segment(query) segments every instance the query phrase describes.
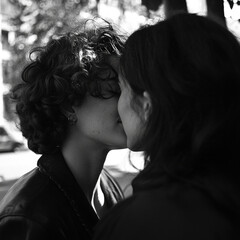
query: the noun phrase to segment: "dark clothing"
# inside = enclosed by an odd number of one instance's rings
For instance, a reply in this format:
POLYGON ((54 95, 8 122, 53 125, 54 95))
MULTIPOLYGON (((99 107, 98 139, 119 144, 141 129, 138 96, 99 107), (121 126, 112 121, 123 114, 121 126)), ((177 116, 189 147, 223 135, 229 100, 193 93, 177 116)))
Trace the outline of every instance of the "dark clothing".
POLYGON ((97 225, 94 240, 144 240, 148 239, 171 240, 218 240, 239 239, 240 233, 240 191, 239 184, 217 176, 207 177, 206 176, 186 181, 182 179, 174 179, 163 174, 162 178, 155 182, 146 189, 133 194, 133 196, 118 205, 105 216, 97 225))
POLYGON ((83 192, 77 183, 66 164, 60 152, 52 155, 43 155, 38 162, 38 167, 29 172, 19 179, 9 191, 0 203, 0 240, 10 240, 14 239, 23 240, 36 240, 40 239, 49 240, 57 239, 58 240, 91 239, 93 225, 97 224, 98 218, 93 209, 87 200, 83 192))

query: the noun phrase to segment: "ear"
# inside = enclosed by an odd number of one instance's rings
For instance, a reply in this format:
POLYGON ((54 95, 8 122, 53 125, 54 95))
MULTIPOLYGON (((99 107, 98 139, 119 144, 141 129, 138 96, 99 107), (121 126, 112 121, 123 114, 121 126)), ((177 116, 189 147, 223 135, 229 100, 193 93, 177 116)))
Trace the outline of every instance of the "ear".
POLYGON ((68 120, 70 125, 74 125, 77 121, 77 119, 78 121, 77 116, 73 108, 71 107, 63 107, 65 108, 61 108, 61 111, 63 114, 68 120))
POLYGON ((147 122, 149 118, 152 108, 152 103, 150 95, 147 91, 144 91, 142 97, 142 105, 143 115, 145 122, 147 122))

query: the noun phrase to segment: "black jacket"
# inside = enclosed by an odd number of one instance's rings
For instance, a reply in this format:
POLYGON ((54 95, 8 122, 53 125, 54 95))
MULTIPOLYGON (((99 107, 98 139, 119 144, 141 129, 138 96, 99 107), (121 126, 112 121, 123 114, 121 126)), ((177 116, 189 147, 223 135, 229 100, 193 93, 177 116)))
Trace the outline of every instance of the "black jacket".
POLYGON ((93 225, 97 224, 98 218, 67 166, 60 152, 52 155, 43 155, 38 162, 38 167, 26 174, 17 181, 0 203, 0 240, 9 240, 16 239, 21 240, 56 239, 60 240, 65 239, 73 240, 78 239, 91 239, 93 225))
POLYGON ((239 239, 240 235, 240 192, 239 183, 232 181, 224 176, 215 174, 200 176, 190 181, 186 181, 180 178, 174 178, 163 173, 155 180, 143 183, 148 185, 134 193, 133 196, 124 201, 109 212, 97 225, 94 240, 144 240, 148 239, 171 240, 226 240, 239 239))

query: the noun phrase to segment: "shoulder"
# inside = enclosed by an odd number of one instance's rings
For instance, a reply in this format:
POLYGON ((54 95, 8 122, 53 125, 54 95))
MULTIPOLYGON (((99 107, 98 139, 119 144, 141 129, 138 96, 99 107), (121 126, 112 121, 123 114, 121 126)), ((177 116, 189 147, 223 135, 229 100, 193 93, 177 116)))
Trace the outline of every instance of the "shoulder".
POLYGON ((168 238, 168 240, 181 238, 190 239, 213 239, 217 236, 226 237, 234 233, 231 223, 232 219, 227 217, 210 198, 197 188, 172 184, 174 185, 163 186, 156 189, 140 192, 118 206, 112 211, 108 215, 98 226, 96 230, 96 239, 112 239, 116 240, 121 239, 156 239, 156 237, 163 240, 168 238))
POLYGON ((46 228, 47 218, 43 216, 46 214, 47 208, 40 207, 44 202, 46 198, 47 194, 46 190, 50 183, 48 179, 43 175, 39 172, 38 168, 36 168, 24 175, 12 186, 0 203, 0 233, 1 239, 15 239, 17 235, 19 239, 25 239, 26 234, 30 239, 49 239, 49 236, 51 236, 51 229, 46 228))
POLYGON ((51 196, 55 195, 52 199, 54 199, 57 193, 56 188, 46 176, 40 172, 38 168, 36 168, 24 175, 11 187, 5 196, 0 203, 0 222, 7 218, 6 217, 10 218, 12 216, 26 217, 28 219, 36 220, 36 222, 44 220, 42 219, 38 219, 40 215, 46 214, 48 211, 50 214, 51 208, 47 207, 53 205, 54 207, 54 203, 51 204, 51 196))
POLYGON ((10 189, 0 203, 0 233, 1 239, 15 239, 17 235, 21 239, 25 239, 26 234, 31 239, 56 239, 62 239, 62 233, 63 231, 67 232, 68 225, 63 222, 62 216, 65 216, 66 220, 64 221, 72 221, 71 224, 78 221, 74 216, 66 198, 57 187, 46 175, 41 173, 37 167, 35 169, 21 177, 10 189))
POLYGON ((35 221, 27 218, 23 216, 13 215, 9 215, 0 219, 0 232, 1 240, 11 240, 16 239, 16 236, 18 236, 18 239, 25 239, 26 235, 27 235, 29 240, 33 240, 42 239, 44 238, 45 240, 50 239, 49 236, 51 236, 49 229, 46 229, 41 225, 35 221))

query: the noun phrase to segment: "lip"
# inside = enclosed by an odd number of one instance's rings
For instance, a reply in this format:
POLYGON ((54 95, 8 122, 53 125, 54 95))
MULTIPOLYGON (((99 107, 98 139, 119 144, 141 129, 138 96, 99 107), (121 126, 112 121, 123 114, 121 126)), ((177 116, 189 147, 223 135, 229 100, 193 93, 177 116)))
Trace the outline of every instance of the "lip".
POLYGON ((120 117, 117 119, 117 123, 122 124, 122 122, 120 118, 120 117))

